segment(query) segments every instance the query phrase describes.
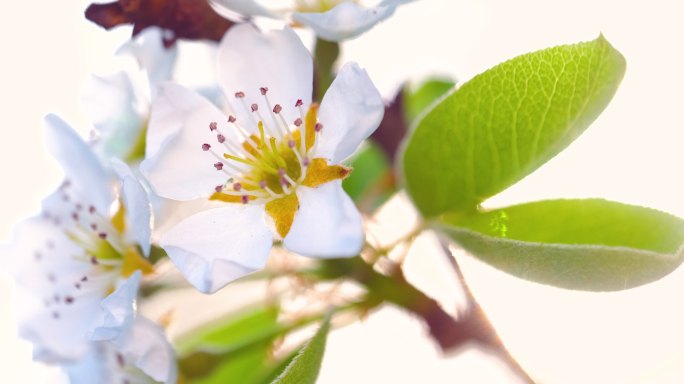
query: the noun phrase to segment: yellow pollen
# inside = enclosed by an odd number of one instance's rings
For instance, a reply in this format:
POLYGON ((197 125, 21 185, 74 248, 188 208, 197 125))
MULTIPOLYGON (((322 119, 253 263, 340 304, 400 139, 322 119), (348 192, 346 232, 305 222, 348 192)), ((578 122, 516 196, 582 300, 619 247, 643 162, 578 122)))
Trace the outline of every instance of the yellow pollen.
POLYGON ((300 203, 295 192, 299 186, 314 188, 334 180, 345 179, 350 173, 352 169, 339 165, 329 165, 324 158, 316 158, 317 140, 319 133, 315 130, 318 123, 318 104, 314 103, 304 112, 298 102, 301 119, 289 124, 285 120, 279 109, 277 115, 271 115, 277 125, 280 118, 284 126, 277 130, 269 129, 261 119, 257 123, 258 134, 252 134, 240 144, 240 153, 224 153, 223 158, 244 164, 249 168, 243 172, 232 173, 223 185, 216 187, 216 192, 211 195, 210 200, 242 204, 265 204, 265 210, 274 221, 277 233, 284 238, 289 232, 300 203))

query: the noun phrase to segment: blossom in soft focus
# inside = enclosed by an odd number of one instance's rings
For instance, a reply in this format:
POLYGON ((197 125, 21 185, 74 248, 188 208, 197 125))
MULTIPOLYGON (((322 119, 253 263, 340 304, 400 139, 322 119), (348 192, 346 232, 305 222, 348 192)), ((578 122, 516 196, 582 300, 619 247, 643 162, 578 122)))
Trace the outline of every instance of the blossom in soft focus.
POLYGON ((136 72, 121 71, 105 76, 92 75, 85 86, 82 97, 83 109, 91 119, 96 130, 97 138, 96 146, 98 151, 106 159, 114 157, 130 162, 143 157, 145 130, 149 117, 150 104, 160 83, 170 80, 175 64, 177 53, 176 46, 165 48, 162 42, 163 33, 161 29, 153 27, 145 30, 119 49, 119 53, 132 56, 137 62, 140 71, 136 72))
POLYGON ((153 107, 148 136, 148 156, 140 167, 159 196, 184 202, 188 206, 177 224, 160 234, 160 244, 188 280, 201 292, 214 292, 233 280, 264 267, 273 241, 272 229, 287 249, 303 255, 315 257, 348 257, 358 254, 363 244, 364 234, 361 217, 354 204, 343 190, 341 182, 352 170, 341 165, 377 127, 385 113, 381 97, 364 70, 354 63, 343 66, 319 105, 311 102, 313 70, 312 58, 295 33, 290 28, 262 33, 249 24, 233 27, 222 40, 219 55, 219 78, 233 111, 227 116, 198 94, 173 84, 165 85, 153 107))
POLYGON ((370 29, 376 24, 390 17, 400 5, 414 0, 384 0, 371 6, 365 5, 363 1, 353 0, 289 0, 285 1, 247 0, 213 0, 218 4, 230 10, 246 17, 255 16, 261 16, 273 18, 283 18, 289 16, 295 24, 300 24, 312 29, 318 37, 330 41, 339 41, 354 38, 370 29))
POLYGON ((103 323, 90 334, 92 351, 77 362, 63 365, 71 384, 87 384, 95 382, 108 384, 133 383, 161 383, 176 384, 177 368, 173 349, 166 337, 163 329, 144 317, 136 316, 135 305, 140 276, 140 272, 137 272, 101 303, 105 315, 103 323))
MULTIPOLYGON (((119 164, 121 175, 119 184, 114 182, 110 171, 102 165, 93 151, 65 122, 52 114, 45 119, 48 149, 63 167, 65 179, 61 186, 44 201, 41 214, 17 224, 13 243, 4 249, 3 259, 17 284, 20 335, 33 343, 35 358, 46 362, 62 363, 81 359, 93 349, 87 335, 101 324, 107 316, 99 304, 135 271, 152 272, 152 267, 144 257, 150 250, 151 217, 149 200, 140 183, 127 172, 125 165, 119 164)), ((120 309, 125 313, 131 305, 122 302, 120 309)))

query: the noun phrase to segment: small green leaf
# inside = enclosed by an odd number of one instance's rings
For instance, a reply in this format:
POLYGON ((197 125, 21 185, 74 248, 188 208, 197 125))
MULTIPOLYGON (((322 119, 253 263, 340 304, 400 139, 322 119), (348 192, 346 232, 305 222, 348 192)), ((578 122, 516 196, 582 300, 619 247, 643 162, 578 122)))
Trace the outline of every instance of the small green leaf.
POLYGON ((193 384, 223 384, 227 383, 256 384, 267 383, 261 380, 264 371, 270 369, 268 360, 269 346, 263 345, 247 349, 231 356, 230 358, 223 358, 219 364, 205 375, 192 381, 193 384))
POLYGON ((357 204, 362 211, 367 212, 371 212, 389 198, 395 191, 395 187, 393 174, 391 166, 386 156, 378 146, 371 141, 367 141, 363 146, 351 160, 350 165, 354 170, 343 182, 343 187, 346 192, 357 204))
POLYGON ((408 141, 401 161, 407 189, 420 211, 428 218, 449 211, 472 211, 479 203, 517 182, 560 152, 582 133, 607 105, 617 89, 625 71, 625 60, 601 35, 598 39, 588 42, 551 48, 520 56, 496 66, 470 80, 436 106, 419 122, 408 141))
POLYGON ((323 322, 321 326, 312 339, 305 343, 299 352, 285 369, 280 376, 278 376, 271 384, 315 384, 323 358, 328 333, 330 326, 330 315, 328 315, 323 322))
POLYGON ((597 199, 580 200, 553 200, 529 203, 480 213, 466 214, 448 214, 443 217, 444 230, 464 248, 477 257, 493 266, 518 277, 563 288, 598 291, 610 291, 630 288, 654 281, 670 273, 682 263, 680 248, 684 242, 684 220, 656 210, 597 199))
POLYGON ((277 321, 279 310, 278 306, 268 306, 253 309, 237 315, 233 314, 225 319, 218 321, 213 325, 206 325, 199 329, 182 336, 175 344, 178 355, 183 356, 190 352, 202 351, 215 354, 229 352, 257 342, 268 341, 277 336, 281 329, 277 321))
POLYGON ((437 78, 428 80, 415 87, 406 87, 403 92, 403 99, 406 119, 411 123, 415 122, 419 116, 441 97, 449 92, 455 86, 455 82, 449 79, 438 79, 437 78))

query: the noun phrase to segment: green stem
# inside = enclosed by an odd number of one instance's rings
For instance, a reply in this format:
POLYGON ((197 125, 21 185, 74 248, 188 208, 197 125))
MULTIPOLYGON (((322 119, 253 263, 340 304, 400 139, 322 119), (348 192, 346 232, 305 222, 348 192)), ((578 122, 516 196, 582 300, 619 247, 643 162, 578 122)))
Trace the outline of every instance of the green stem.
POLYGON ((334 67, 340 53, 340 48, 338 43, 323 40, 319 38, 316 41, 314 49, 314 57, 315 69, 314 100, 320 101, 334 79, 334 67))

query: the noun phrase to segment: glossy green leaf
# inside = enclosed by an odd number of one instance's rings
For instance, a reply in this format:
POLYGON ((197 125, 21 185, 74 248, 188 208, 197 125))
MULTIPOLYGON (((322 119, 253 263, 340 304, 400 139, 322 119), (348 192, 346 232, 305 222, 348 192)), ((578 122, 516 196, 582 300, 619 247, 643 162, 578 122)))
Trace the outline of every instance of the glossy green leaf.
POLYGON ((430 79, 415 87, 406 87, 403 92, 403 100, 406 119, 411 123, 415 122, 417 118, 441 97, 447 94, 455 86, 455 82, 449 79, 430 79))
POLYGON ((330 327, 330 316, 327 316, 321 326, 312 339, 305 343, 299 352, 281 374, 271 383, 276 384, 315 384, 323 358, 327 337, 330 327))
POLYGON ((602 36, 593 41, 551 48, 520 56, 496 66, 470 80, 432 109, 418 124, 407 142, 401 163, 407 190, 422 213, 429 218, 448 211, 472 211, 479 203, 515 183, 553 157, 579 136, 607 105, 617 89, 625 70, 625 59, 602 36))
POLYGON ((530 203, 480 213, 466 214, 448 214, 443 217, 444 230, 464 248, 477 257, 493 266, 518 277, 563 288, 599 291, 606 291, 626 289, 654 281, 668 274, 682 263, 680 248, 684 240, 684 220, 656 210, 597 199, 575 200, 553 200, 530 203))

